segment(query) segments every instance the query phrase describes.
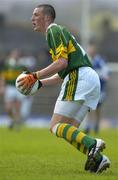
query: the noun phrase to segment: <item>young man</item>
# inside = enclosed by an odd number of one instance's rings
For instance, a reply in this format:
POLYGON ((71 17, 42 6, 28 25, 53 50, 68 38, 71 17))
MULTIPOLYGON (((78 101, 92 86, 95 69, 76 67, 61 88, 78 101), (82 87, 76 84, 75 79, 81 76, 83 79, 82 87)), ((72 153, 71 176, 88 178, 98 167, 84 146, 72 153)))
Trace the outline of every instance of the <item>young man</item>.
POLYGON ((38 79, 39 81, 39 88, 58 83, 62 81, 62 87, 58 98, 55 106, 54 113, 51 120, 50 127, 51 132, 55 134, 58 137, 64 138, 68 142, 74 146, 80 151, 87 155, 87 161, 85 165, 85 170, 98 173, 104 170, 109 167, 110 163, 109 159, 104 155, 99 154, 105 147, 105 142, 100 139, 94 139, 79 131, 78 128, 79 125, 88 111, 88 110, 96 108, 99 98, 100 90, 100 84, 98 76, 92 68, 88 58, 85 52, 82 47, 78 44, 72 34, 65 28, 61 26, 54 23, 54 20, 56 16, 55 9, 50 5, 44 4, 36 7, 33 12, 32 19, 32 24, 35 31, 44 32, 48 43, 50 53, 53 61, 50 65, 43 69, 37 72, 29 73, 28 78, 21 78, 19 81, 19 86, 22 86, 22 89, 25 90, 31 87, 34 82, 38 79))
POLYGON ((11 129, 16 128, 14 129, 19 130, 22 123, 21 108, 23 99, 26 97, 19 93, 15 87, 15 81, 17 77, 22 71, 26 70, 28 69, 24 68, 26 67, 19 64, 20 55, 20 51, 17 49, 13 49, 10 53, 8 59, 7 58, 5 62, 3 67, 2 65, 2 67, 0 73, 1 78, 4 80, 4 100, 5 110, 7 114, 8 115, 10 120, 9 129, 11 129))

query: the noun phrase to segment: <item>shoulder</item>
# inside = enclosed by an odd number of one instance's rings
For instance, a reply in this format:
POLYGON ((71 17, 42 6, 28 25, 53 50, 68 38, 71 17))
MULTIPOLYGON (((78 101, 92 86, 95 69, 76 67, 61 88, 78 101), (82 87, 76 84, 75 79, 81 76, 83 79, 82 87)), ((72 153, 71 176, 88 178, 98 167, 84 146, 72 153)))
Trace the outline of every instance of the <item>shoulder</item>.
POLYGON ((53 34, 57 33, 61 33, 64 28, 64 27, 55 23, 53 23, 49 25, 47 30, 47 34, 49 34, 53 33, 53 34))

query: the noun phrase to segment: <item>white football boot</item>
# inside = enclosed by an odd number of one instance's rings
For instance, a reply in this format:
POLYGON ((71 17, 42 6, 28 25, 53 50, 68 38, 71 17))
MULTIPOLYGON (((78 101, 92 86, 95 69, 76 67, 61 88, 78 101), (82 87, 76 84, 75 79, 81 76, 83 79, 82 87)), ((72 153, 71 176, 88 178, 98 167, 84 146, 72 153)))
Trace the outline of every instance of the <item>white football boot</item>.
POLYGON ((110 167, 110 161, 108 157, 104 155, 103 154, 102 159, 100 163, 96 169, 95 171, 92 171, 96 173, 101 173, 105 170, 110 167))

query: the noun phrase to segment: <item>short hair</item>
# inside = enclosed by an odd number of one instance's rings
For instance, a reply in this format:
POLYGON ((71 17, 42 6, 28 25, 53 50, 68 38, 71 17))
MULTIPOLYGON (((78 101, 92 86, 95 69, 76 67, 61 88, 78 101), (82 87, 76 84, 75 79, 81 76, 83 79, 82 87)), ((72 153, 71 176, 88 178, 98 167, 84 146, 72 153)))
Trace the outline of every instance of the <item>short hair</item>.
POLYGON ((45 15, 49 15, 53 20, 56 18, 56 14, 55 10, 53 6, 48 4, 40 4, 42 5, 38 5, 37 8, 38 8, 42 7, 43 9, 43 11, 45 15))

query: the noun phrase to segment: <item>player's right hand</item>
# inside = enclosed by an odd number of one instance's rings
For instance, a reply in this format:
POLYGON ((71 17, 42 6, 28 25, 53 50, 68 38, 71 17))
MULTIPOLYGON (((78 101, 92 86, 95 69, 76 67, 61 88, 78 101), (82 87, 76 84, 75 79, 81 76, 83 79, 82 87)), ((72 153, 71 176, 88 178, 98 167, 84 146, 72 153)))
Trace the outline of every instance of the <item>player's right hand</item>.
POLYGON ((32 73, 28 71, 22 73, 26 74, 28 75, 24 77, 19 79, 18 81, 19 85, 19 87, 22 87, 22 90, 28 89, 32 87, 34 83, 38 80, 39 81, 39 85, 38 89, 42 87, 42 85, 41 81, 37 79, 35 72, 32 73))

